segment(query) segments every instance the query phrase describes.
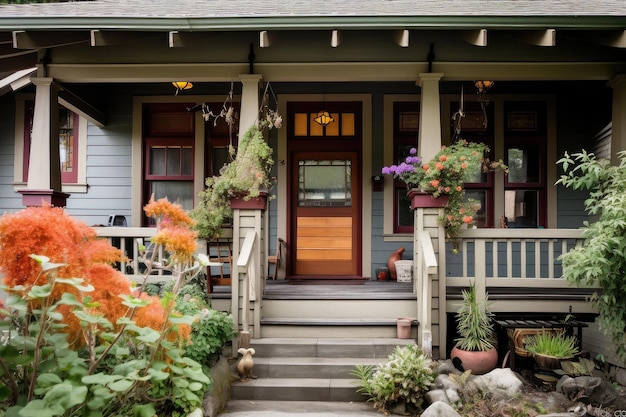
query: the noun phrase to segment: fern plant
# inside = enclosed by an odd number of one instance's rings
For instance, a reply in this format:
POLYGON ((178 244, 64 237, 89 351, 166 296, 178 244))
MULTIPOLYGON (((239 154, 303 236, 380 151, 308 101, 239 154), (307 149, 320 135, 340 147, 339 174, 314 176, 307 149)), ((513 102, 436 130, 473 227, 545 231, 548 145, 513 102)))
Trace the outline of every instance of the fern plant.
POLYGON ((525 338, 525 349, 530 352, 535 354, 539 354, 557 357, 568 357, 573 355, 578 352, 575 338, 571 336, 567 336, 564 332, 557 332, 546 330, 544 330, 534 335, 525 338))

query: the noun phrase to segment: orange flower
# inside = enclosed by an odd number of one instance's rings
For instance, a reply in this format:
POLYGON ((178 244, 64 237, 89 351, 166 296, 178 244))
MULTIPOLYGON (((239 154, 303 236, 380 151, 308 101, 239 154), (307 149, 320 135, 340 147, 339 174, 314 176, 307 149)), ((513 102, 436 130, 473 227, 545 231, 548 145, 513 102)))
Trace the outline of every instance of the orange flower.
POLYGON ((447 156, 446 155, 442 155, 439 157, 439 161, 443 162, 447 160, 447 156))
POLYGON ((463 154, 460 158, 461 161, 465 161, 466 160, 466 156, 464 155, 463 154))
POLYGON ((435 188, 437 188, 439 185, 439 180, 432 180, 430 183, 431 186, 435 188))
POLYGON ((445 187, 444 189, 445 193, 449 193, 450 191, 450 187, 445 187))
POLYGON ((166 224, 191 226, 194 222, 179 204, 174 204, 168 201, 167 198, 163 198, 156 201, 152 197, 148 204, 143 208, 147 216, 160 220, 166 219, 166 224))
POLYGON ((459 192, 462 190, 462 187, 459 185, 456 186, 456 191, 459 192))
POLYGON ((463 162, 461 165, 462 170, 463 169, 466 169, 467 167, 467 163, 463 162))
POLYGON ((422 167, 424 171, 427 171, 429 169, 429 165, 428 164, 424 164, 422 167))
POLYGON ((444 169, 444 165, 442 163, 438 162, 436 164, 436 169, 440 171, 444 169))
POLYGON ((466 208, 461 207, 459 210, 460 215, 461 214, 464 214, 466 210, 464 209, 466 208))
POLYGON ((175 262, 189 262, 196 250, 196 242, 198 233, 187 228, 188 227, 174 226, 169 226, 161 230, 160 230, 152 240, 153 243, 164 246, 167 251, 172 254, 172 257, 175 262))
POLYGON ((472 222, 473 221, 473 217, 471 216, 464 216, 463 218, 463 222, 466 224, 468 224, 472 222))

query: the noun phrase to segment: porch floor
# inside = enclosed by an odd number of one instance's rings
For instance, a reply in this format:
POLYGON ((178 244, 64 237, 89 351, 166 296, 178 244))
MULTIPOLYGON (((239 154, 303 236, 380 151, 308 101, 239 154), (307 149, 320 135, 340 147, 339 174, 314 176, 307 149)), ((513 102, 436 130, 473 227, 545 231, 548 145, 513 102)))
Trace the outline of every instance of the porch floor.
MULTIPOLYGON (((406 300, 415 299, 412 282, 380 281, 364 280, 362 285, 344 284, 333 285, 321 284, 303 284, 291 285, 288 280, 267 280, 265 288, 264 299, 305 299, 313 300, 318 299, 334 300, 349 299, 393 300, 391 299, 406 300)), ((215 286, 211 295, 214 298, 230 298, 231 290, 230 286, 215 286)))

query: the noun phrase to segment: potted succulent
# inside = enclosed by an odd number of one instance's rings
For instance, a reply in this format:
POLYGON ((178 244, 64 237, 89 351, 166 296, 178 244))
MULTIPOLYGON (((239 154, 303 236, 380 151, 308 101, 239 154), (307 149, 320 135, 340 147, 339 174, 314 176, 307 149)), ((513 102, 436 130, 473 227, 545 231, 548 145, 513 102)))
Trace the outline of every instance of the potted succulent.
POLYGON ((498 358, 498 354, 494 345, 495 341, 494 325, 489 313, 487 296, 484 301, 478 301, 475 283, 471 283, 469 289, 462 290, 463 303, 456 315, 457 323, 457 329, 459 336, 455 341, 456 345, 452 350, 450 357, 455 367, 463 372, 471 370, 472 374, 483 374, 495 368, 498 358))
POLYGON ((564 331, 548 329, 544 329, 533 335, 529 336, 524 339, 524 347, 526 351, 530 352, 540 368, 547 370, 558 369, 562 360, 572 359, 579 351, 574 337, 566 335, 564 331))
MULTIPOLYGON (((464 200, 464 183, 472 180, 477 181, 481 173, 496 170, 508 172, 508 167, 501 161, 490 161, 485 156, 490 150, 485 144, 460 140, 448 146, 443 146, 439 152, 428 162, 424 162, 417 154, 417 150, 413 147, 404 161, 397 165, 382 168, 382 174, 392 175, 405 183, 408 189, 408 194, 412 201, 424 194, 431 196, 429 207, 437 207, 438 203, 433 200, 442 197, 447 197, 447 201, 443 200, 439 206, 444 207, 444 215, 441 220, 446 230, 446 236, 450 239, 454 240, 462 226, 474 222, 475 202, 464 200)), ((412 203, 412 208, 417 207, 412 203)))

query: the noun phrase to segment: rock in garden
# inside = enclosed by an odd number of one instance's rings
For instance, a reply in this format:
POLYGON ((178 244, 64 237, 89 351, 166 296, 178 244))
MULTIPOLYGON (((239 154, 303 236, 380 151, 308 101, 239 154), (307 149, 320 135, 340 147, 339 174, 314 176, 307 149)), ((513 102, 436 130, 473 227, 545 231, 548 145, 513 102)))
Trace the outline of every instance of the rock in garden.
POLYGON ((602 407, 612 406, 617 398, 617 393, 610 383, 602 378, 585 376, 573 378, 564 375, 557 383, 556 390, 563 393, 570 400, 578 399, 584 402, 597 406, 604 406, 602 407))
POLYGON ((421 415, 421 417, 460 417, 460 415, 448 404, 444 402, 438 401, 429 406, 421 415))
POLYGON ((479 390, 483 392, 490 392, 495 400, 508 399, 520 393, 523 388, 523 383, 515 373, 509 368, 497 368, 486 374, 474 377, 468 380, 468 384, 474 385, 479 390))
POLYGON ((444 361, 440 361, 437 371, 439 375, 448 374, 456 374, 458 375, 462 373, 453 365, 452 361, 448 359, 444 361))
POLYGON ((450 402, 447 395, 445 390, 441 389, 433 389, 435 390, 431 390, 425 394, 426 403, 429 404, 433 404, 437 402, 443 402, 448 403, 450 402))

